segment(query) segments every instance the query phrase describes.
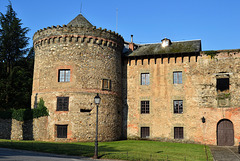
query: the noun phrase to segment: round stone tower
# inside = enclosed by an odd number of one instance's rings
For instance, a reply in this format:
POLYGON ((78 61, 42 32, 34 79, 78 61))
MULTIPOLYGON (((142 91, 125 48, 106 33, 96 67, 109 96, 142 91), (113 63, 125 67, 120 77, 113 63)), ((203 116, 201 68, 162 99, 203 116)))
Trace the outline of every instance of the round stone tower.
POLYGON ((81 13, 67 25, 47 27, 36 32, 33 38, 35 53, 34 76, 33 80, 32 107, 36 96, 38 100, 42 97, 49 111, 49 115, 45 124, 46 132, 41 136, 35 137, 36 140, 49 140, 72 141, 94 141, 95 137, 96 117, 96 106, 94 102, 94 98, 98 92, 101 98, 101 102, 99 106, 99 141, 105 141, 118 140, 121 136, 122 113, 121 78, 121 57, 124 41, 122 37, 116 33, 109 30, 98 28, 97 30, 81 13))

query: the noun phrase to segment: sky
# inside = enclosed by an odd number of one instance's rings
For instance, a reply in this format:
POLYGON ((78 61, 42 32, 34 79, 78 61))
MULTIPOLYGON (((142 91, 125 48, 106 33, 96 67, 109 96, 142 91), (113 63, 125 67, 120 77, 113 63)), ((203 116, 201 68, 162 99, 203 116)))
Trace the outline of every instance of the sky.
MULTIPOLYGON (((117 32, 122 35, 125 41, 130 41, 132 34, 133 36, 133 42, 138 44, 151 43, 159 43, 163 38, 168 38, 172 41, 201 40, 202 42, 202 50, 240 49, 240 0, 143 0, 59 0, 11 0, 14 11, 17 13, 17 17, 21 19, 24 27, 28 27, 30 30, 27 36, 31 38, 29 43, 32 47, 32 37, 37 30, 53 26, 67 24, 81 12, 92 24, 98 28, 100 27, 117 32)), ((5 14, 7 10, 6 6, 9 4, 9 0, 0 0, 0 12, 5 14)))

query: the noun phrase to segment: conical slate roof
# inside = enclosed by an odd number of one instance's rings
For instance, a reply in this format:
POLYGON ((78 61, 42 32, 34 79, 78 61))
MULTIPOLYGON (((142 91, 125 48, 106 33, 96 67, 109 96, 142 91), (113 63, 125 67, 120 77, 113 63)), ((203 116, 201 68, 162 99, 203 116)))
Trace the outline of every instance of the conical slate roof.
POLYGON ((92 27, 93 25, 81 14, 79 14, 79 15, 72 20, 72 21, 67 24, 67 26, 70 26, 71 25, 75 27, 82 27, 80 26, 88 27, 92 27))

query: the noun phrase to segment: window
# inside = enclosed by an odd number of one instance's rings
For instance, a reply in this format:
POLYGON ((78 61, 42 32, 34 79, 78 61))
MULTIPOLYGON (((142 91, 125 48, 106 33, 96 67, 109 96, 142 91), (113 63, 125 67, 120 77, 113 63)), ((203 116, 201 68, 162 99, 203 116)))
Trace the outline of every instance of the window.
POLYGON ((229 78, 218 78, 217 81, 217 91, 219 92, 228 91, 229 89, 229 78))
POLYGON ((57 138, 67 138, 67 129, 68 125, 57 125, 57 138))
POLYGON ((147 127, 141 127, 141 138, 149 138, 150 134, 150 130, 149 129, 151 128, 147 127))
POLYGON ((57 111, 68 111, 69 99, 69 97, 57 97, 57 111))
POLYGON ((141 101, 141 114, 149 114, 149 101, 141 101))
POLYGON ((183 135, 183 127, 174 127, 174 139, 183 139, 184 138, 183 135))
POLYGON ((183 101, 181 100, 175 100, 173 101, 174 107, 174 113, 183 113, 183 101))
POLYGON ((182 72, 180 71, 178 72, 173 72, 173 84, 182 84, 182 72))
POLYGON ((102 90, 111 90, 111 80, 107 79, 103 79, 102 82, 102 90))
POLYGON ((149 73, 141 73, 141 85, 149 85, 150 84, 150 80, 149 73))
POLYGON ((58 82, 70 82, 70 69, 60 69, 58 75, 58 82))

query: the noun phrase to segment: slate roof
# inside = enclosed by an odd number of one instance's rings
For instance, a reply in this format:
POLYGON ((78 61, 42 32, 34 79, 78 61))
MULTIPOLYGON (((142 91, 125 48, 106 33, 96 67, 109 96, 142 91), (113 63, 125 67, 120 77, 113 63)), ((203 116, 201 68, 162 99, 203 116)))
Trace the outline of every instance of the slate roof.
POLYGON ((71 25, 75 27, 82 27, 80 26, 88 27, 92 27, 93 25, 81 14, 79 14, 79 15, 72 20, 72 21, 67 24, 67 26, 70 26, 71 25))
POLYGON ((185 53, 191 53, 200 52, 201 50, 201 40, 194 40, 190 41, 185 41, 171 42, 170 46, 162 47, 162 43, 152 44, 139 45, 138 49, 137 49, 130 53, 126 54, 126 56, 131 57, 141 56, 156 55, 170 54, 185 53))

